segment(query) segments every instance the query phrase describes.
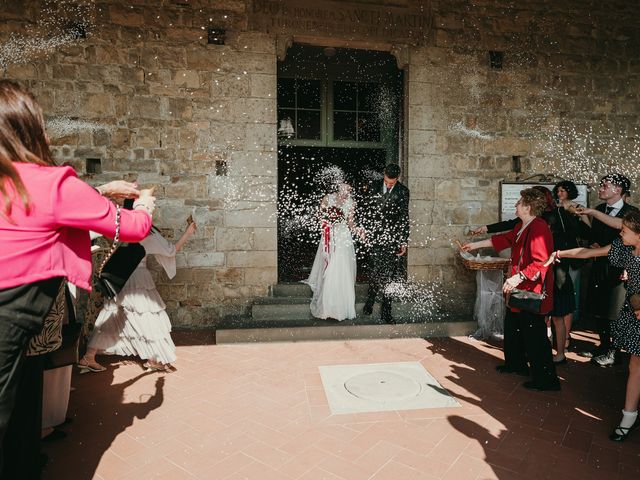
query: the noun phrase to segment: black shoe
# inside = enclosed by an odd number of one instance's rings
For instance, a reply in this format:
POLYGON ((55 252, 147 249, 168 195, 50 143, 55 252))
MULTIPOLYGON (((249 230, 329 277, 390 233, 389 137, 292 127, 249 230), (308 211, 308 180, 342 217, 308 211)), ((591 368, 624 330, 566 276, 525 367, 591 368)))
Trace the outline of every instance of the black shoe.
POLYGON ((385 323, 388 324, 396 324, 396 322, 391 315, 386 314, 388 315, 385 315, 381 316, 381 320, 385 323))
POLYGON ((506 365, 500 365, 495 367, 497 372, 502 373, 512 373, 523 376, 529 376, 529 369, 525 367, 523 368, 517 369, 509 367, 506 365))
POLYGON ((365 315, 371 315, 373 312, 373 303, 366 302, 363 308, 362 313, 365 315))
POLYGON ((546 385, 537 383, 533 381, 527 381, 522 384, 524 388, 531 390, 538 391, 560 391, 561 387, 559 382, 553 383, 546 385))
POLYGON ((631 432, 633 430, 638 426, 638 421, 632 426, 628 428, 619 426, 615 428, 613 432, 609 435, 609 439, 616 442, 620 442, 624 441, 631 432))
POLYGON ((585 358, 593 358, 607 353, 608 349, 603 349, 600 347, 598 347, 593 350, 588 351, 584 351, 578 352, 578 355, 585 358))
POLYGON ((49 434, 42 438, 43 443, 44 442, 52 442, 58 440, 63 439, 67 437, 67 433, 59 429, 55 428, 49 434))
POLYGON ((601 355, 591 358, 590 362, 601 367, 606 367, 614 365, 616 362, 616 351, 612 349, 605 353, 601 355))

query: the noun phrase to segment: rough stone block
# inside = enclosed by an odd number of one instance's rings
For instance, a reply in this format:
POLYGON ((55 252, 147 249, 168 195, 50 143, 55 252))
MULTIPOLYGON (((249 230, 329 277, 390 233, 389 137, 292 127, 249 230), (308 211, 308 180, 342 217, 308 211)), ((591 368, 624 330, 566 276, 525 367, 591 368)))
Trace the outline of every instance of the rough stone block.
POLYGON ((409 155, 427 155, 436 153, 436 132, 427 130, 409 130, 408 134, 409 136, 409 155))
POLYGON ((207 252, 205 253, 187 253, 180 257, 181 261, 178 261, 178 256, 176 257, 179 268, 209 267, 224 266, 225 254, 221 252, 207 252))
POLYGON ((174 86, 188 88, 196 89, 201 87, 202 83, 198 72, 193 70, 178 70, 173 73, 172 78, 172 83, 174 86))
POLYGON ((270 267, 277 267, 277 252, 267 252, 263 251, 259 252, 255 251, 248 251, 244 252, 227 252, 227 267, 253 267, 257 268, 270 267))
POLYGON ((277 251, 277 230, 274 228, 254 228, 251 241, 252 250, 259 251, 277 251))
POLYGON ((250 83, 250 76, 247 74, 227 73, 229 74, 213 74, 207 77, 207 79, 210 85, 211 96, 214 98, 228 97, 239 98, 249 97, 251 88, 250 83))
POLYGON ((276 152, 268 151, 270 152, 252 151, 248 152, 240 151, 238 152, 232 152, 230 158, 228 166, 230 175, 237 176, 247 176, 251 175, 270 176, 276 177, 277 171, 277 156, 276 152))
POLYGON ((215 237, 216 239, 216 250, 221 251, 235 251, 239 250, 241 251, 252 250, 251 240, 252 236, 252 231, 248 228, 227 228, 221 227, 216 229, 215 237))
POLYGON ((112 98, 110 95, 102 93, 87 94, 82 104, 81 110, 86 117, 90 118, 112 116, 115 114, 114 106, 112 102, 112 98))
POLYGON ((263 268, 244 268, 244 281, 245 285, 261 285, 268 286, 277 283, 277 268, 273 267, 267 267, 263 268))
POLYGON ((228 227, 252 227, 275 228, 276 224, 276 207, 275 203, 239 202, 237 206, 238 210, 230 211, 225 211, 225 225, 228 227))
POLYGON ((273 123, 263 124, 260 123, 249 125, 246 132, 246 140, 247 150, 254 151, 277 151, 277 130, 275 122, 275 115, 274 113, 273 123))
POLYGON ((245 270, 241 268, 226 268, 222 269, 215 269, 215 281, 220 284, 227 285, 240 285, 244 284, 244 274, 245 270))
POLYGON ((276 96, 277 76, 264 74, 253 74, 249 76, 250 84, 250 96, 256 98, 273 98, 276 96))

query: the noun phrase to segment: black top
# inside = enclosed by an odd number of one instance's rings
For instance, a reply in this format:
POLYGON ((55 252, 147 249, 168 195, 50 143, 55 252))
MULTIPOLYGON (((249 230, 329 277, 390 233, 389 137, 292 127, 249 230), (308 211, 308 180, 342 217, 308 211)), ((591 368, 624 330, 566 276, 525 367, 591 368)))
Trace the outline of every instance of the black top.
MULTIPOLYGON (((624 270, 623 268, 613 266, 608 262, 606 257, 596 257, 593 262, 593 268, 595 271, 592 277, 600 279, 599 281, 604 281, 612 287, 622 282, 620 278, 624 270)), ((619 237, 620 230, 610 227, 597 219, 593 218, 591 228, 589 234, 589 245, 596 243, 602 247, 612 244, 615 239, 619 237)), ((621 218, 628 212, 632 210, 638 210, 635 206, 625 203, 614 217, 621 218)), ((596 206, 596 210, 606 214, 606 202, 596 206)))

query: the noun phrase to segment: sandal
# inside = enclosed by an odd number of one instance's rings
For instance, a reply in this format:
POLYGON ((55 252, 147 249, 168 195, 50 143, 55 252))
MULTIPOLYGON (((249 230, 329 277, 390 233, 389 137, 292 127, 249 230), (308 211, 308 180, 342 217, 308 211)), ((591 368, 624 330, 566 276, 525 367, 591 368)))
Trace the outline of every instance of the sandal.
POLYGON ((617 426, 611 434, 610 433, 609 439, 616 442, 621 442, 625 440, 627 436, 631 433, 631 431, 635 429, 638 424, 638 422, 632 426, 627 428, 628 427, 617 426))
POLYGON ((80 373, 94 372, 95 373, 105 371, 106 367, 103 366, 94 361, 95 362, 88 362, 82 359, 77 363, 80 373))

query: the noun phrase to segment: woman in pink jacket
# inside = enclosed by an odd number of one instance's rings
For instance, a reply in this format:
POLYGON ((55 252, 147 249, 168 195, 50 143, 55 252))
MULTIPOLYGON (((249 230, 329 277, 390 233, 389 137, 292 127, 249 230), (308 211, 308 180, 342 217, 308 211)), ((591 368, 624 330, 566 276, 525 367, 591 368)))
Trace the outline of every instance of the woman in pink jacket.
MULTIPOLYGON (((17 386, 21 379, 23 353, 31 337, 39 332, 63 279, 87 290, 91 289, 91 265, 89 229, 113 238, 116 228, 116 206, 98 191, 79 179, 71 168, 56 166, 50 152, 45 130, 42 110, 30 93, 15 82, 0 79, 0 441, 4 440, 8 422, 14 406, 17 386)), ((151 227, 154 198, 146 194, 137 199, 133 211, 121 211, 120 238, 126 242, 135 242, 145 238, 151 227)))

